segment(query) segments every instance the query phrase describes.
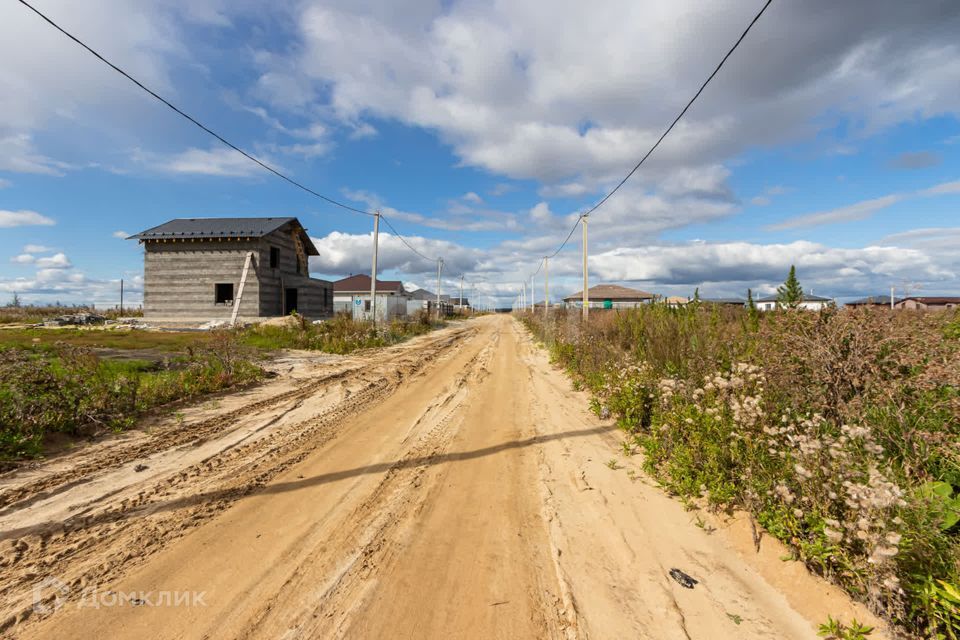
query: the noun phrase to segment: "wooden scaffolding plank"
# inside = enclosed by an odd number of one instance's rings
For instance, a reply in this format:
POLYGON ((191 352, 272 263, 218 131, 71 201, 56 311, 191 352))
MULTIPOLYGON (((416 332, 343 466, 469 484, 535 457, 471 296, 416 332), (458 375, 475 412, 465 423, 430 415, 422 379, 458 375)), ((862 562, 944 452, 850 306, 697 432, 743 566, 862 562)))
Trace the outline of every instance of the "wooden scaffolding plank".
POLYGON ((247 253, 237 293, 235 297, 230 324, 234 326, 237 320, 240 305, 245 285, 249 270, 253 257, 253 251, 247 253))

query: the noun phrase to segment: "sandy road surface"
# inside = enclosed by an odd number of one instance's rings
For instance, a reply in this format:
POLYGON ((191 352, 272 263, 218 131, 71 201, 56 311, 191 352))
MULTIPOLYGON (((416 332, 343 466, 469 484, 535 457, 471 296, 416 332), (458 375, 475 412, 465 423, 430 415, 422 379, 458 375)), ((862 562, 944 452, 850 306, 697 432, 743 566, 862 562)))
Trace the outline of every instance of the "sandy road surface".
POLYGON ((868 618, 837 591, 778 559, 775 544, 756 557, 735 525, 711 533, 694 525, 696 517, 631 470, 637 463, 618 454, 618 432, 587 413, 586 402, 510 317, 488 317, 446 329, 377 353, 291 362, 291 370, 266 386, 207 403, 137 432, 0 479, 0 623, 6 636, 48 638, 812 638, 827 614, 868 618), (667 575, 677 566, 701 581, 687 590, 667 575))

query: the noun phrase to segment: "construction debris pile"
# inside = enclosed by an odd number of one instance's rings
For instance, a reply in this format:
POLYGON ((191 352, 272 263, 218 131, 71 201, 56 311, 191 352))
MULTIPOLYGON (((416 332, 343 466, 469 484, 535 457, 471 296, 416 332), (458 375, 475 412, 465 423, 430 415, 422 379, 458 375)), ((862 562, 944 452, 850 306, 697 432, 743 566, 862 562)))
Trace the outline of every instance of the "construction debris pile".
POLYGON ((103 316, 91 313, 79 313, 77 314, 68 314, 44 320, 42 326, 60 326, 77 325, 79 326, 104 324, 107 319, 103 316))

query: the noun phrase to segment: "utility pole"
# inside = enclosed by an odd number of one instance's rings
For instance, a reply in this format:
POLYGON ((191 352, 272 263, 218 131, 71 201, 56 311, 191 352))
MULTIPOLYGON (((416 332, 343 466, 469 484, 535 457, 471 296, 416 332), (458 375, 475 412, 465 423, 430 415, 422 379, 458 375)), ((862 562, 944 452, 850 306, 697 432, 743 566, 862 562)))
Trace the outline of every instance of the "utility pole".
POLYGON ((582 315, 584 321, 588 320, 589 312, 588 279, 588 214, 581 215, 582 231, 583 287, 582 296, 582 304, 583 308, 582 315))
POLYGON ((441 318, 441 307, 440 298, 441 294, 440 290, 441 282, 441 273, 443 262, 442 256, 441 258, 438 258, 437 275, 437 290, 436 295, 437 317, 437 321, 439 322, 441 318))
POLYGON ((895 289, 892 285, 890 291, 890 306, 891 310, 895 310, 895 297, 894 293, 895 289))
POLYGON ((526 285, 524 280, 521 286, 521 311, 524 312, 526 311, 526 285))
POLYGON ((462 273, 460 279, 460 290, 459 303, 460 311, 463 312, 463 281, 464 277, 462 273))
POLYGON ((120 306, 119 311, 121 317, 123 315, 124 299, 124 281, 122 278, 120 281, 120 306))
POLYGON ((378 248, 378 237, 380 213, 378 210, 374 215, 373 250, 372 258, 371 281, 371 316, 373 324, 376 325, 376 288, 377 270, 378 248))
POLYGON ((530 303, 529 307, 532 314, 535 310, 535 274, 531 276, 530 299, 530 303))
POLYGON ((545 255, 544 260, 545 273, 544 288, 545 295, 544 304, 544 317, 545 323, 548 319, 549 307, 550 304, 549 299, 549 257, 545 255))

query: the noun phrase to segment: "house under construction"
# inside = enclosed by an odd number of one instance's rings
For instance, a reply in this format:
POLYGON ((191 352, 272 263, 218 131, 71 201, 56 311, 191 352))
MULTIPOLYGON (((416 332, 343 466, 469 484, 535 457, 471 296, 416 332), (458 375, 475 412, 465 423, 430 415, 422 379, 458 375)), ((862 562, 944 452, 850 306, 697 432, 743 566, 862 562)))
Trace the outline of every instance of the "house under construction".
POLYGON ((269 218, 203 218, 175 219, 132 236, 144 245, 144 314, 146 320, 157 322, 193 323, 215 320, 238 321, 255 321, 289 314, 294 311, 309 318, 329 317, 333 312, 333 287, 331 282, 309 277, 309 257, 320 254, 300 223, 295 217, 273 217, 269 218))

